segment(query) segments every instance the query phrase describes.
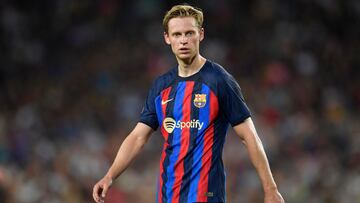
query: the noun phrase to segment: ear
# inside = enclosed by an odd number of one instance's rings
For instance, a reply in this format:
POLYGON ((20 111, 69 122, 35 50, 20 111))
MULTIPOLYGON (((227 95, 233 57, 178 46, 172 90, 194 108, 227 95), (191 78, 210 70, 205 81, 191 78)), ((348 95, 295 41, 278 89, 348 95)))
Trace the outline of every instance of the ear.
POLYGON ((164 32, 163 37, 164 35, 164 39, 166 43, 166 44, 170 45, 171 44, 170 41, 169 36, 167 32, 164 32))
POLYGON ((199 35, 200 33, 200 40, 201 42, 204 38, 204 28, 201 28, 200 31, 199 35))

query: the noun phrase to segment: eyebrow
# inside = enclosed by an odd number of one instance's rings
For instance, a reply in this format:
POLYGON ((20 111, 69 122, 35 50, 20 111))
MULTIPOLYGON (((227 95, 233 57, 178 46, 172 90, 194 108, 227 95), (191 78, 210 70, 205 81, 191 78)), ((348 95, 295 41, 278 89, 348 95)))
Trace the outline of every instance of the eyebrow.
POLYGON ((179 31, 175 31, 169 34, 173 35, 176 34, 186 33, 184 34, 191 32, 197 32, 195 30, 191 29, 192 30, 187 30, 183 32, 179 31))

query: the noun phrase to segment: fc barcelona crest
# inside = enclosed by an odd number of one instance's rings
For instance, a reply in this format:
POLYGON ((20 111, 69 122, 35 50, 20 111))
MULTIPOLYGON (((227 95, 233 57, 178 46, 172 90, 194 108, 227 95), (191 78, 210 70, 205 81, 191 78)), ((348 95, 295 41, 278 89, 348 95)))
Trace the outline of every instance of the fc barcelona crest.
POLYGON ((195 106, 199 108, 201 108, 205 106, 206 104, 206 94, 195 94, 194 103, 195 106))

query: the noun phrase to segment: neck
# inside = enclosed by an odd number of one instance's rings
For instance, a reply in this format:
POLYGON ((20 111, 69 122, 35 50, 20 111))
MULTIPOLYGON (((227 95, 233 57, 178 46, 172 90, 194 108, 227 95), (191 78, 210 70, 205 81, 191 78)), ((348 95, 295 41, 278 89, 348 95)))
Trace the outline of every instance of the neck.
POLYGON ((178 66, 178 75, 181 77, 188 77, 197 73, 202 67, 205 64, 206 60, 206 59, 199 54, 186 61, 177 59, 179 65, 178 66))

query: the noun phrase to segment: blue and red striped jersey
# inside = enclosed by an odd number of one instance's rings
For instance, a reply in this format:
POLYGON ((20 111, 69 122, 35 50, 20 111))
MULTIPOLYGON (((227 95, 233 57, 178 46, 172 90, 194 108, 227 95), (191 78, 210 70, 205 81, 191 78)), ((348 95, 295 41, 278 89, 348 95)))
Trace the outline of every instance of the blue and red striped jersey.
POLYGON ((229 125, 234 126, 241 123, 251 115, 244 101, 239 85, 235 80, 226 70, 216 63, 207 60, 203 67, 196 74, 185 78, 178 76, 178 69, 175 67, 155 81, 148 95, 139 121, 146 124, 155 130, 159 127, 164 138, 164 144, 160 161, 160 171, 156 202, 160 203, 177 202, 183 203, 206 202, 225 202, 225 173, 222 158, 223 147, 227 130, 229 125))

